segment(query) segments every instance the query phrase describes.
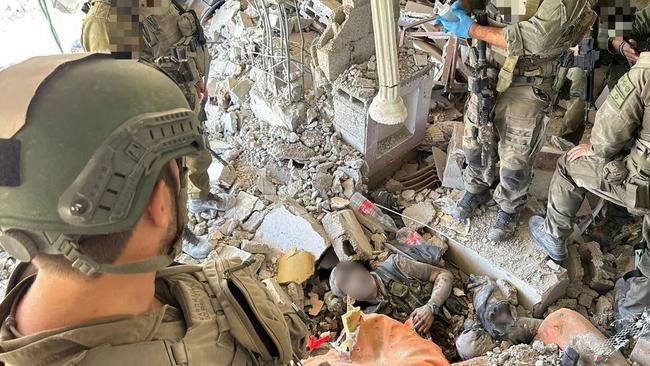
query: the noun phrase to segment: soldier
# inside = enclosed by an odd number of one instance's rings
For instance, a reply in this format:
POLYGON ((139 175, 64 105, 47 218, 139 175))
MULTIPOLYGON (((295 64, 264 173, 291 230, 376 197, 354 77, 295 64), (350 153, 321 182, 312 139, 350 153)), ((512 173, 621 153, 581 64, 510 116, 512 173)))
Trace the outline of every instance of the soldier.
POLYGON ((452 272, 440 267, 442 253, 436 253, 436 266, 410 258, 403 254, 393 254, 374 271, 370 272, 360 263, 347 261, 341 262, 334 268, 329 278, 330 288, 334 295, 340 297, 348 296, 362 304, 364 313, 378 313, 388 315, 402 322, 412 316, 415 330, 422 335, 426 335, 433 323, 434 316, 440 314, 441 307, 450 295, 454 278, 452 272))
MULTIPOLYGON (((601 50, 608 50, 600 53, 600 66, 594 70, 594 78, 593 103, 607 85, 611 91, 622 75, 629 71, 630 66, 636 62, 639 56, 638 47, 643 48, 647 42, 648 27, 650 27, 650 7, 645 7, 636 12, 632 26, 632 31, 629 37, 618 36, 614 37, 608 37, 608 24, 604 19, 600 19, 597 34, 598 45, 601 50)), ((575 145, 579 144, 585 129, 585 102, 581 97, 573 96, 583 91, 584 73, 581 68, 571 68, 568 77, 572 82, 571 87, 572 98, 567 106, 567 110, 563 118, 559 136, 571 142, 575 145)))
MULTIPOLYGON (((567 240, 573 230, 572 223, 588 191, 606 200, 625 207, 632 213, 644 216, 643 236, 646 243, 650 238, 650 134, 650 121, 648 117, 650 69, 650 52, 642 52, 633 69, 621 78, 597 113, 590 143, 579 145, 560 158, 550 187, 546 218, 534 216, 530 219, 529 230, 532 236, 554 261, 560 262, 567 258, 567 240), (626 150, 631 145, 631 150, 626 150)), ((639 246, 637 253, 638 270, 625 276, 617 285, 617 309, 617 313, 624 316, 641 312, 645 306, 650 306, 650 252, 639 246)))
POLYGON ((490 240, 499 241, 507 240, 513 236, 518 222, 519 213, 525 204, 532 179, 532 162, 544 144, 546 127, 544 117, 556 92, 553 87, 560 55, 571 46, 575 45, 590 28, 597 16, 590 8, 591 4, 586 0, 545 0, 537 7, 529 7, 534 1, 526 2, 526 7, 532 10, 529 15, 520 16, 515 24, 499 26, 480 25, 467 15, 465 9, 469 10, 469 1, 458 1, 452 5, 453 13, 459 20, 453 21, 439 16, 436 21, 442 24, 446 32, 450 32, 461 38, 470 38, 488 43, 488 64, 498 71, 498 77, 493 76, 497 96, 495 105, 489 110, 498 140, 498 147, 489 147, 490 152, 486 153, 484 147, 491 144, 492 137, 477 134, 479 102, 477 95, 473 93, 468 103, 465 114, 465 133, 463 144, 468 165, 464 174, 466 192, 457 204, 455 216, 459 221, 471 217, 479 206, 491 200, 489 189, 494 181, 496 161, 500 161, 500 180, 493 197, 499 207, 498 213, 491 225, 488 236, 490 240))
POLYGON ((301 356, 307 329, 294 311, 274 304, 262 285, 247 272, 248 261, 216 259, 202 266, 169 265, 179 252, 181 233, 185 220, 183 157, 203 151, 206 142, 199 122, 177 85, 160 71, 133 60, 115 60, 104 54, 75 54, 33 58, 0 72, 2 90, 12 90, 12 97, 0 100, 0 244, 7 253, 21 261, 8 283, 8 292, 0 306, 0 363, 15 365, 215 365, 288 364, 294 354, 301 356))
MULTIPOLYGON (((201 100, 205 97, 204 79, 209 63, 209 55, 205 46, 206 41, 201 27, 194 11, 186 11, 173 0, 158 0, 146 5, 136 0, 92 0, 82 28, 82 44, 88 52, 110 52, 117 58, 140 59, 157 66, 170 75, 184 92, 189 104, 198 115, 202 108, 201 100)), ((188 159, 188 208, 191 214, 195 214, 208 210, 224 211, 234 206, 234 197, 226 194, 213 195, 210 191, 210 179, 207 171, 213 159, 207 149, 196 156, 188 159)), ((198 259, 206 258, 213 247, 207 240, 198 240, 187 232, 185 240, 193 245, 187 245, 183 248, 186 253, 198 259)))

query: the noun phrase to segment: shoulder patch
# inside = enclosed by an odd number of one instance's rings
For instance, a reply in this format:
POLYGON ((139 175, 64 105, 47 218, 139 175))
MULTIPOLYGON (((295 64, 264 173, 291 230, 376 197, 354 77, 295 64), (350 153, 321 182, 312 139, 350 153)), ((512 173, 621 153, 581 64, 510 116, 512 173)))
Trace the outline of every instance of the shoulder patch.
POLYGON ((621 108, 629 96, 635 89, 635 88, 630 79, 629 74, 625 74, 619 81, 610 94, 610 96, 618 108, 621 108))

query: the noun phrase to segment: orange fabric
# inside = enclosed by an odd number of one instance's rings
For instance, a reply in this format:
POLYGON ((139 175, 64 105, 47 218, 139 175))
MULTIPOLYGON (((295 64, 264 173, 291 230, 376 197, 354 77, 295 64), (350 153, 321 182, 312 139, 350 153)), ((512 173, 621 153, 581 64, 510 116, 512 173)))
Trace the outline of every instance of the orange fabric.
POLYGON ((304 366, 317 366, 324 362, 328 362, 332 366, 379 365, 438 366, 450 366, 439 346, 431 341, 423 339, 414 331, 410 320, 403 324, 384 315, 371 314, 364 315, 361 321, 357 342, 351 353, 351 362, 338 354, 335 350, 331 350, 326 354, 303 361, 304 366))

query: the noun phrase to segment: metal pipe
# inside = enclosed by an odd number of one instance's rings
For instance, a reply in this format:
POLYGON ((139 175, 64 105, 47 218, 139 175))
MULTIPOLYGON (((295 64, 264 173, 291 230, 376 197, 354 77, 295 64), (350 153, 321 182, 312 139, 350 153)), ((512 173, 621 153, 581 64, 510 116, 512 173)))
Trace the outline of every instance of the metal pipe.
POLYGON ((397 46, 397 28, 395 20, 395 13, 394 0, 371 0, 371 5, 378 74, 379 80, 379 92, 370 105, 369 112, 371 118, 380 124, 393 125, 399 124, 405 121, 408 114, 406 107, 402 98, 399 94, 399 72, 397 46))

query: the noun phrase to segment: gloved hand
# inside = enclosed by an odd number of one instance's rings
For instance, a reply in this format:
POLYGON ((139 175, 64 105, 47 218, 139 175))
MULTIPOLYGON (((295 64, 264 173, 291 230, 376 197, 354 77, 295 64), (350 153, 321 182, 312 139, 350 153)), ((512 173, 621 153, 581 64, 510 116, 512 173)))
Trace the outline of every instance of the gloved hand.
POLYGON ((467 14, 460 0, 458 0, 451 6, 452 10, 452 13, 460 20, 456 21, 450 21, 440 16, 437 16, 433 24, 442 24, 445 32, 452 33, 456 36, 460 38, 469 38, 469 30, 474 22, 467 14))

